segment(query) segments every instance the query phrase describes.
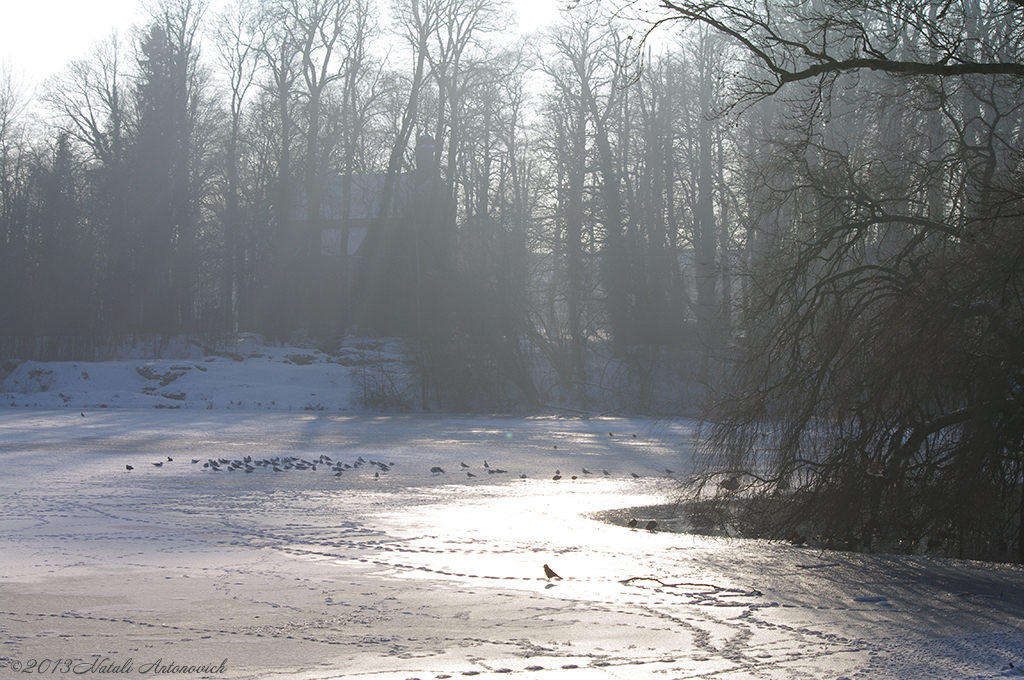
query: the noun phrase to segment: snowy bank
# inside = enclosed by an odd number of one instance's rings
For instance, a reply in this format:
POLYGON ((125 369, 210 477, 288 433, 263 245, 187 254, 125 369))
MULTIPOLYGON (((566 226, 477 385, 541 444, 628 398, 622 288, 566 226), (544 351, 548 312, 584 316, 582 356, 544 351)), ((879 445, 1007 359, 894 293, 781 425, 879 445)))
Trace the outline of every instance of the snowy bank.
POLYGON ((360 411, 382 390, 381 382, 397 381, 402 389, 411 391, 409 372, 399 340, 354 340, 330 355, 313 348, 269 345, 257 336, 239 335, 230 348, 204 348, 182 339, 160 352, 148 345, 126 346, 117 360, 93 362, 12 362, 0 377, 0 407, 89 409, 100 408, 237 409, 255 410, 360 411), (152 358, 156 353, 167 358, 152 358))

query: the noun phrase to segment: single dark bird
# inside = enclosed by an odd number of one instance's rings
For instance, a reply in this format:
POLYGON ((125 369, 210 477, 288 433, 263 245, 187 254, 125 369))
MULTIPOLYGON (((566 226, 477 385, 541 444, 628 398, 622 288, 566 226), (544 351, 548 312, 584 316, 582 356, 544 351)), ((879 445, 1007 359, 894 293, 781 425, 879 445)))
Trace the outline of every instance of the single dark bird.
POLYGON ((126 465, 125 467, 127 471, 130 471, 134 469, 133 466, 129 465, 126 465))
POLYGON ((637 526, 638 522, 635 518, 632 518, 628 523, 629 528, 634 528, 637 526))
POLYGON ((645 529, 649 531, 653 531, 657 528, 658 524, 655 520, 650 520, 645 527, 645 529))
POLYGON ((167 460, 168 462, 172 462, 173 460, 173 458, 169 456, 168 455, 167 460))
POLYGON ((738 477, 731 477, 720 482, 719 485, 724 489, 728 491, 734 491, 738 490, 740 485, 738 477))
POLYGON ((157 463, 152 463, 153 466, 157 467, 161 467, 163 464, 163 462, 155 462, 157 463))
POLYGON ((470 472, 468 472, 466 473, 468 478, 474 478, 477 476, 470 472))
POLYGON ((555 474, 552 479, 555 481, 557 481, 561 479, 561 475, 559 474, 555 474))
POLYGON ((545 575, 549 580, 554 578, 561 579, 561 577, 552 569, 546 564, 544 564, 543 567, 545 575))
POLYGON ((430 469, 430 471, 434 474, 444 474, 445 472, 441 467, 435 466, 430 469))

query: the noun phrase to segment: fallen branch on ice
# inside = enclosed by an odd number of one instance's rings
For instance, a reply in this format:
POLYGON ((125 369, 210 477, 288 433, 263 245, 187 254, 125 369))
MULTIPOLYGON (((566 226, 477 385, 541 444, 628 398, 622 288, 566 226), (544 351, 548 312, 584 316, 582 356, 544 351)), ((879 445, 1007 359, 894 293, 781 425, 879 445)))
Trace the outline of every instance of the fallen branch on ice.
POLYGON ((651 581, 657 583, 660 587, 669 588, 682 588, 686 587, 697 588, 707 588, 712 590, 716 594, 722 592, 748 595, 753 596, 759 596, 763 594, 755 589, 746 590, 733 588, 728 588, 708 583, 698 583, 686 582, 670 583, 654 577, 631 577, 620 581, 621 584, 627 585, 635 581, 651 581))

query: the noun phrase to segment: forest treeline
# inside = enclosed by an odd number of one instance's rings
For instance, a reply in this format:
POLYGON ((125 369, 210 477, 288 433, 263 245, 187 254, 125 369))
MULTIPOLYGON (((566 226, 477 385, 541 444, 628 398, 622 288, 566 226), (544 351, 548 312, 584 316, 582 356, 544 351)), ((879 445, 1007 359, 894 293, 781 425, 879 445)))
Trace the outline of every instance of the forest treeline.
POLYGON ((767 536, 812 530, 832 545, 934 547, 954 554, 997 557, 1024 545, 1021 492, 1024 441, 1024 346, 1021 267, 1024 251, 1021 157, 1024 8, 1016 2, 958 2, 624 3, 651 11, 637 24, 599 3, 580 2, 543 34, 513 41, 503 36, 509 8, 491 0, 405 0, 380 9, 370 0, 237 1, 213 13, 199 0, 159 0, 136 35, 108 38, 41 89, 45 123, 31 119, 9 73, 0 94, 0 337, 95 337, 251 331, 282 339, 304 334, 328 345, 353 332, 397 334, 409 339, 422 381, 421 404, 457 409, 502 402, 510 392, 531 407, 549 402, 554 387, 585 405, 597 353, 631 367, 637 384, 674 371, 704 386, 706 467, 695 483, 695 497, 723 501, 706 513, 767 536), (348 188, 362 174, 380 177, 379 208, 362 258, 324 257, 319 224, 332 177, 348 188), (426 165, 431 179, 426 199, 404 202, 401 176, 426 165), (735 517, 737 493, 750 500, 742 522, 735 517), (420 137, 431 139, 433 153, 416 154, 420 137))
POLYGON ((44 83, 34 103, 46 115, 30 120, 10 72, 5 79, 0 141, 0 336, 24 338, 255 332, 280 340, 302 334, 330 345, 351 332, 400 334, 415 342, 422 370, 444 379, 452 362, 473 365, 480 381, 508 382, 532 405, 543 399, 528 369, 528 354, 539 354, 562 387, 585 384, 588 348, 599 346, 623 358, 633 347, 719 347, 728 333, 725 310, 733 307, 732 261, 744 257, 740 226, 726 188, 728 129, 708 118, 723 98, 719 51, 711 36, 687 38, 637 71, 626 28, 609 23, 598 7, 579 7, 542 35, 512 40, 501 33, 511 20, 509 7, 490 0, 419 0, 388 5, 386 23, 372 0, 293 0, 270 3, 234 2, 214 12, 198 0, 161 0, 135 35, 103 38, 92 54, 44 83), (381 209, 362 259, 322 257, 318 220, 332 178, 382 176, 381 209), (434 139, 431 199, 403 205, 399 178, 414 166, 416 139, 434 139))

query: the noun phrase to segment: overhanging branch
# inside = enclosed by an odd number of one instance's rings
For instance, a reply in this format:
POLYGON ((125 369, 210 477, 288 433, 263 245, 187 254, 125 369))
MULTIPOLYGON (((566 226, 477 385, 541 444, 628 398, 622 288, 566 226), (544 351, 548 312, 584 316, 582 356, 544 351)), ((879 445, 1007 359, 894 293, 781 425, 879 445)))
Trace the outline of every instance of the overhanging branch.
MULTIPOLYGON (((776 78, 778 86, 810 79, 825 74, 862 70, 881 71, 894 74, 948 77, 968 75, 1004 75, 1024 77, 1024 63, 1012 62, 985 62, 963 61, 950 62, 949 58, 934 62, 889 60, 876 51, 870 52, 879 56, 836 59, 823 50, 811 50, 809 45, 785 38, 765 19, 748 10, 714 1, 705 3, 681 3, 674 0, 659 0, 662 8, 671 11, 674 15, 656 22, 655 26, 667 21, 684 20, 701 23, 732 40, 748 53, 776 78), (796 70, 783 66, 786 60, 773 53, 773 49, 760 43, 759 36, 773 45, 797 50, 803 57, 821 60, 803 69, 796 70), (735 22, 716 15, 719 10, 731 14, 735 22)), ((1015 6, 1024 7, 1024 0, 1010 0, 1015 6)))
POLYGON ((896 61, 872 58, 854 58, 845 60, 817 64, 800 71, 790 71, 779 69, 775 71, 781 83, 786 83, 804 80, 828 73, 867 69, 905 75, 932 75, 942 77, 970 75, 1007 75, 1024 77, 1024 64, 1008 62, 1000 63, 984 63, 968 62, 952 64, 944 63, 930 63, 906 61, 896 61))

